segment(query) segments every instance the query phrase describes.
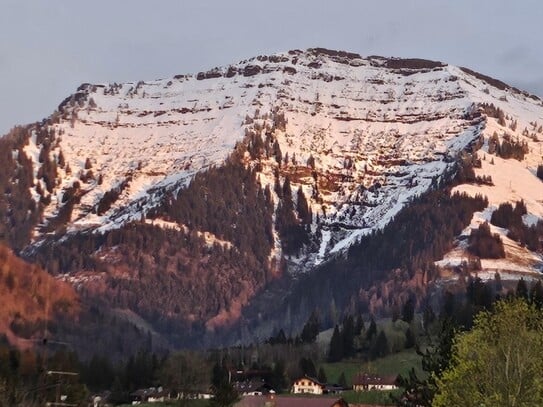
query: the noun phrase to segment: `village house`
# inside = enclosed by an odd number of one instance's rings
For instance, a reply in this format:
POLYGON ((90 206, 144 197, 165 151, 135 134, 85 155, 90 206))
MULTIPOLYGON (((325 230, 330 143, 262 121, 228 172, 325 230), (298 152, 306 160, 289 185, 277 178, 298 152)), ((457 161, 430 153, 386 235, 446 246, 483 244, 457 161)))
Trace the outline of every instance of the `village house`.
POLYGON ((358 391, 383 390, 394 390, 398 388, 397 383, 397 376, 381 376, 373 374, 363 373, 358 373, 353 379, 353 390, 358 391))
POLYGON ((292 393, 297 394, 309 394, 322 395, 325 391, 326 387, 325 384, 321 383, 316 379, 312 378, 308 376, 305 376, 296 380, 295 380, 292 386, 292 393))

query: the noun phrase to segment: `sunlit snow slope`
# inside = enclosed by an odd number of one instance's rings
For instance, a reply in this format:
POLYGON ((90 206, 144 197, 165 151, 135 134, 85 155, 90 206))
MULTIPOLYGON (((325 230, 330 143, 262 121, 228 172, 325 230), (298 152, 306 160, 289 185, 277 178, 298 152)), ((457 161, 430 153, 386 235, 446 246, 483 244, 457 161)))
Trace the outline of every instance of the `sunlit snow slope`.
MULTIPOLYGON (((102 85, 86 84, 59 106, 51 126, 59 141, 50 154, 62 155, 68 166, 59 169, 58 183, 45 210, 45 224, 62 208, 64 192, 77 181, 84 192, 69 221, 68 231, 92 228, 103 230, 139 217, 159 202, 165 189, 181 189, 195 173, 223 162, 249 132, 273 132, 288 163, 281 165, 281 175, 291 174, 293 190, 301 185, 315 214, 319 215, 322 237, 318 248, 304 255, 309 264, 319 263, 331 253, 339 252, 363 234, 385 225, 414 196, 425 191, 445 174, 461 151, 482 141, 495 131, 520 137, 528 143, 530 151, 524 161, 511 164, 496 159, 494 166, 502 175, 489 170, 487 160, 481 171, 490 171, 497 187, 460 187, 464 190, 488 194, 492 205, 514 198, 503 176, 517 170, 522 172, 527 195, 514 185, 527 202, 531 216, 543 217, 542 185, 535 176, 535 169, 540 162, 543 134, 537 133, 538 125, 543 124, 543 108, 540 100, 501 84, 492 84, 457 67, 429 61, 390 59, 317 49, 261 57, 201 73, 145 82, 102 85), (515 131, 488 119, 479 107, 481 103, 493 104, 518 122, 515 131), (96 210, 105 193, 116 190, 115 200, 103 211, 96 210), (287 119, 277 124, 278 114, 287 119)), ((261 182, 273 184, 277 161, 261 160, 261 182)), ((39 169, 39 147, 31 142, 26 151, 39 169)), ((42 225, 35 232, 35 242, 42 238, 42 225)))

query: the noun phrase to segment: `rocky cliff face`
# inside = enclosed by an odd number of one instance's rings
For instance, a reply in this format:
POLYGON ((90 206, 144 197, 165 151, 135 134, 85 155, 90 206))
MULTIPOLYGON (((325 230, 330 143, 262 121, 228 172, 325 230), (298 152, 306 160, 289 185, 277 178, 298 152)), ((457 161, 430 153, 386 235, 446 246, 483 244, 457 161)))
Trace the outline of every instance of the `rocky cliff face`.
MULTIPOLYGON (((28 233, 17 237, 16 249, 81 287, 112 299, 114 306, 132 309, 148 319, 159 319, 166 330, 175 331, 168 320, 184 321, 199 333, 237 322, 245 306, 279 276, 309 274, 332 259, 346 257, 351 246, 389 224, 417 197, 450 181, 462 163, 477 167, 466 185, 455 187, 461 192, 486 194, 492 206, 471 220, 475 228, 503 201, 523 199, 527 205, 526 224, 536 224, 543 216, 543 189, 534 172, 541 161, 543 109, 540 99, 469 70, 433 61, 369 57, 317 48, 255 58, 197 74, 139 83, 83 85, 60 105, 51 117, 5 138, 14 179, 27 166, 20 200, 32 207, 25 223, 28 233), (523 153, 514 157, 496 153, 504 141, 523 153)), ((462 261, 466 248, 460 245, 439 264, 447 268, 462 261)), ((521 272, 538 272, 541 255, 533 252, 521 272)), ((6 229, 3 233, 8 241, 15 231, 6 229)), ((16 224, 8 210, 1 215, 16 224)), ((13 203, 8 193, 4 199, 6 207, 13 203)), ((500 269, 514 269, 513 260, 500 269)))

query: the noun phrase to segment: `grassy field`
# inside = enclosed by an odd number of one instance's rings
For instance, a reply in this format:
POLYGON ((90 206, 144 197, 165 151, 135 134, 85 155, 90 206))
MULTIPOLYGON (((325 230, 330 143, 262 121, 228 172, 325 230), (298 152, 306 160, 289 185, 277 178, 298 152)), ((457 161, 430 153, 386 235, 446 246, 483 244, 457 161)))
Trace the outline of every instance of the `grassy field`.
POLYGON ((333 383, 337 383, 342 372, 345 374, 348 386, 352 384, 352 380, 355 375, 360 372, 364 372, 373 373, 381 375, 392 375, 399 374, 406 375, 413 367, 418 375, 423 375, 421 363, 421 357, 413 350, 409 350, 390 355, 370 362, 364 362, 357 360, 351 360, 334 363, 325 363, 321 364, 327 376, 328 382, 333 383))

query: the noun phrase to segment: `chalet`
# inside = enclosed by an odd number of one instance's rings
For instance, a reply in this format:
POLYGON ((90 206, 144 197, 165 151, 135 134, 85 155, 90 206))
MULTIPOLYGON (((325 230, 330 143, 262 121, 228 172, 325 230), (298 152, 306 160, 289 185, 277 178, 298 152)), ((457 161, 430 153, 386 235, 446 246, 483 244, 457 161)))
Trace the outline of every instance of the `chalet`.
POLYGON ((325 392, 326 388, 325 384, 321 383, 316 379, 312 378, 308 376, 303 377, 298 379, 293 383, 292 388, 292 393, 297 394, 312 394, 321 395, 325 392))
POLYGON ((373 374, 364 373, 360 373, 354 377, 353 382, 353 390, 358 391, 381 390, 393 390, 398 388, 397 383, 397 376, 381 376, 373 374))

